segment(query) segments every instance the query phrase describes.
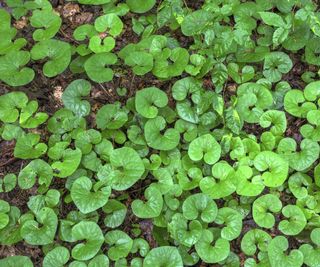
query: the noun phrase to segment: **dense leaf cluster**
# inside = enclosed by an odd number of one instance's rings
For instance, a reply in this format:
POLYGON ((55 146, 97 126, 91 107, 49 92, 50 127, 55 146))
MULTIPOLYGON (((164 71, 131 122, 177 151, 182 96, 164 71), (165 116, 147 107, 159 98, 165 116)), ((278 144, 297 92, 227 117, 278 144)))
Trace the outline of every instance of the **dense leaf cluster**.
MULTIPOLYGON (((29 99, 26 93, 16 90, 0 96, 0 141, 15 141, 14 156, 27 162, 19 173, 8 173, 0 179, 0 192, 7 193, 19 188, 24 191, 35 187, 37 192, 28 199, 26 213, 5 200, 0 200, 0 245, 10 246, 20 242, 41 247, 44 254, 43 266, 97 267, 110 266, 155 267, 197 266, 201 262, 223 266, 298 267, 304 265, 312 267, 320 266, 320 83, 317 73, 307 71, 301 76, 304 85, 300 88, 286 81, 296 63, 320 66, 320 14, 312 0, 272 0, 268 1, 206 0, 200 9, 193 11, 181 0, 163 0, 155 12, 146 13, 156 6, 156 0, 78 0, 82 5, 102 5, 103 11, 92 23, 78 26, 73 33, 74 42, 61 41, 57 36, 63 21, 47 0, 6 0, 10 13, 0 8, 0 80, 11 87, 26 85, 36 77, 30 64, 42 64, 43 75, 52 78, 68 69, 83 78, 73 80, 64 90, 62 97, 63 107, 50 116, 40 111, 38 101, 29 99), (94 113, 88 98, 93 84, 111 81, 119 64, 124 64, 140 77, 149 73, 161 80, 173 80, 170 94, 156 87, 138 88, 136 94, 124 103, 117 102, 103 105, 94 113), (140 38, 139 42, 127 44, 115 54, 116 40, 121 38, 124 28, 122 18, 129 12, 140 14, 132 18, 132 29, 140 38), (27 16, 33 29, 32 37, 34 44, 29 51, 26 39, 20 37, 11 20, 18 20, 23 16, 27 16), (190 47, 182 46, 170 32, 179 31, 193 41, 190 47), (151 238, 140 227, 144 223, 152 223, 151 238), (231 97, 226 96, 231 82, 237 87, 231 97), (252 125, 263 132, 255 135, 249 130, 252 125), (74 207, 64 216, 62 211, 64 205, 74 207), (209 78, 214 86, 210 91, 204 83, 209 78), (295 120, 302 122, 295 130, 290 123, 295 120), (159 29, 169 29, 166 34, 159 34, 159 29), (64 184, 63 188, 55 187, 57 181, 64 184)), ((26 256, 12 256, 0 260, 0 266, 34 266, 26 256)))

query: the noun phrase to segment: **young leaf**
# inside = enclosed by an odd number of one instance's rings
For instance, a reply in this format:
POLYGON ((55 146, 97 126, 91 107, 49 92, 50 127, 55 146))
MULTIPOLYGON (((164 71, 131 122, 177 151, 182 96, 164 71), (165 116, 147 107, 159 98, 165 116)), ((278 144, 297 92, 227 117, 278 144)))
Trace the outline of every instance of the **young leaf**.
POLYGON ((144 117, 150 119, 157 117, 158 113, 158 108, 162 108, 166 106, 168 103, 168 98, 165 92, 155 87, 148 87, 150 88, 145 88, 141 90, 136 93, 135 102, 135 106, 138 113, 144 117))
POLYGON ((113 78, 114 73, 113 73, 112 69, 107 66, 114 65, 117 61, 118 60, 116 55, 111 53, 101 53, 99 54, 93 55, 85 62, 84 67, 85 70, 89 78, 94 81, 98 83, 101 83, 111 81, 113 78))
POLYGON ((41 60, 46 58, 50 58, 43 66, 43 71, 44 75, 48 77, 52 77, 56 76, 64 71, 68 66, 71 60, 71 48, 68 43, 52 39, 48 40, 42 41, 33 46, 31 52, 31 56, 33 60, 41 60))
POLYGON ((69 261, 70 255, 70 254, 67 248, 60 246, 58 246, 51 250, 44 258, 43 263, 43 267, 62 267, 69 261))
POLYGON ((30 53, 26 51, 11 51, 5 55, 0 57, 0 80, 1 80, 11 86, 20 86, 25 85, 29 83, 34 79, 35 73, 31 68, 24 67, 30 60, 30 53))
POLYGON ((270 235, 264 231, 259 229, 252 229, 247 232, 243 237, 241 241, 241 250, 247 255, 251 256, 255 254, 257 249, 259 249, 259 251, 267 251, 268 247, 268 245, 272 239, 270 235))
POLYGON ((39 143, 40 139, 40 135, 31 133, 28 133, 18 138, 14 151, 14 156, 18 158, 25 159, 29 159, 38 158, 44 154, 47 150, 47 145, 44 143, 39 143))
POLYGON ((170 129, 165 130, 163 136, 160 132, 164 130, 166 126, 166 122, 164 118, 160 116, 158 116, 154 118, 147 121, 144 128, 145 139, 146 139, 148 145, 153 148, 159 150, 170 150, 174 148, 178 145, 180 139, 180 135, 178 131, 175 129, 170 128, 170 129))
POLYGON ((282 157, 275 153, 270 151, 263 151, 256 156, 254 160, 254 165, 256 169, 262 172, 263 172, 262 177, 262 179, 265 185, 269 187, 277 187, 282 185, 287 178, 288 174, 289 166, 288 162, 283 159, 282 157), (270 170, 268 171, 265 170, 270 170))
POLYGON ((142 176, 145 170, 144 165, 138 153, 133 149, 129 147, 123 147, 118 149, 113 150, 110 157, 110 162, 114 170, 112 174, 113 178, 112 183, 112 188, 116 190, 125 190, 129 188, 139 180, 142 176))
POLYGON ((133 241, 125 232, 118 230, 113 230, 106 233, 105 237, 105 241, 110 247, 108 251, 108 256, 111 260, 115 261, 119 259, 127 257, 131 250, 133 245, 133 241))
POLYGON ((218 210, 217 207, 216 203, 206 195, 201 193, 198 193, 187 197, 182 206, 183 214, 184 217, 189 220, 195 220, 200 216, 201 220, 204 222, 209 223, 214 221, 217 215, 218 210))
POLYGON ((86 100, 82 100, 82 97, 87 96, 90 94, 91 86, 89 82, 85 80, 81 79, 79 79, 70 83, 63 93, 62 98, 63 103, 66 108, 74 112, 76 115, 81 117, 89 115, 90 111, 90 103, 86 100))
POLYGON ((154 218, 159 216, 162 210, 163 204, 163 200, 161 192, 158 190, 156 186, 149 186, 145 191, 145 197, 147 201, 145 204, 143 201, 137 199, 132 202, 131 207, 133 212, 137 217, 142 218, 154 218))
POLYGON ((32 263, 31 259, 30 259, 26 256, 11 256, 4 258, 0 260, 0 266, 7 267, 14 267, 19 266, 30 267, 34 267, 33 263, 32 263))
POLYGON ((124 221, 127 213, 127 209, 125 205, 121 203, 121 202, 114 199, 110 199, 104 207, 102 208, 105 213, 107 213, 107 214, 104 219, 104 224, 108 227, 112 228, 116 228, 120 226, 124 221))
POLYGON ((19 109, 21 109, 26 106, 28 102, 28 98, 25 93, 21 92, 11 92, 7 94, 5 94, 0 96, 0 120, 5 123, 11 123, 15 122, 18 118, 20 113, 19 109))
POLYGON ((20 188, 24 189, 28 189, 32 187, 33 187, 36 182, 36 177, 38 181, 37 181, 40 185, 44 185, 48 188, 51 183, 53 176, 53 171, 50 165, 46 162, 40 159, 36 159, 36 160, 31 161, 27 166, 23 168, 19 174, 18 179, 18 184, 20 188))
POLYGON ((50 9, 46 9, 40 10, 36 9, 38 10, 34 10, 30 19, 31 25, 36 28, 41 28, 36 30, 35 30, 33 34, 33 39, 36 41, 41 41, 48 40, 55 36, 59 29, 62 23, 62 20, 59 15, 54 12, 54 11, 50 9))
POLYGON ((195 244, 195 247, 196 251, 202 260, 207 263, 216 263, 226 259, 228 257, 230 250, 230 245, 228 241, 220 237, 218 237, 214 236, 212 232, 208 229, 204 229, 206 230, 203 230, 201 239, 195 244), (215 242, 215 244, 211 245, 212 242, 215 242))
POLYGON ((221 148, 220 146, 212 135, 208 134, 201 136, 191 142, 188 150, 188 154, 190 158, 194 161, 198 161, 202 159, 203 158, 206 163, 212 165, 219 160, 221 153, 221 148))
POLYGON ((90 179, 86 177, 81 177, 74 181, 71 190, 71 197, 75 204, 82 213, 86 214, 94 211, 102 207, 106 204, 111 193, 111 188, 108 186, 100 189, 94 192, 91 192, 92 187, 92 183, 90 179))
POLYGON ((35 245, 45 245, 50 244, 53 242, 56 232, 58 224, 58 220, 57 216, 53 210, 44 206, 36 215, 36 221, 32 219, 28 220, 24 222, 21 228, 21 235, 28 244, 35 245))
POLYGON ((287 239, 283 236, 277 236, 273 239, 272 239, 269 245, 268 250, 268 254, 271 265, 276 265, 280 264, 284 266, 300 267, 303 263, 303 256, 302 252, 296 249, 291 250, 289 254, 285 253, 285 252, 288 248, 288 243, 287 239))
POLYGON ((192 220, 189 224, 187 219, 185 219, 183 215, 179 213, 176 213, 172 218, 170 223, 168 225, 168 230, 173 238, 178 241, 185 246, 190 247, 197 243, 200 238, 201 238, 202 232, 202 226, 200 222, 196 220, 192 220))
POLYGON ((253 202, 252 211, 253 217, 255 222, 261 227, 267 228, 271 228, 273 227, 275 223, 275 219, 274 217, 269 211, 276 213, 280 211, 282 207, 282 203, 281 202, 277 196, 271 194, 267 194, 262 196, 258 198, 253 202))
POLYGON ((139 14, 144 13, 150 10, 155 5, 156 1, 157 0, 126 0, 126 3, 129 7, 132 12, 139 13, 139 14))
POLYGON ((264 23, 271 26, 280 27, 285 27, 285 23, 281 16, 278 15, 278 14, 271 12, 259 12, 259 14, 261 17, 264 23))
POLYGON ((101 247, 104 242, 103 234, 99 226, 95 222, 89 221, 81 221, 72 227, 72 236, 75 241, 85 240, 85 242, 77 244, 72 250, 71 254, 74 259, 83 261, 91 259, 97 254, 101 247))
POLYGON ((146 267, 158 267, 162 266, 171 267, 183 267, 183 262, 181 257, 176 247, 166 246, 159 246, 161 247, 154 248, 148 253, 143 262, 143 266, 146 267))
POLYGON ((290 219, 288 220, 282 220, 279 224, 279 230, 286 235, 296 235, 300 233, 305 227, 307 223, 307 221, 303 212, 298 206, 292 205, 286 205, 282 210, 282 214, 286 217, 290 219))

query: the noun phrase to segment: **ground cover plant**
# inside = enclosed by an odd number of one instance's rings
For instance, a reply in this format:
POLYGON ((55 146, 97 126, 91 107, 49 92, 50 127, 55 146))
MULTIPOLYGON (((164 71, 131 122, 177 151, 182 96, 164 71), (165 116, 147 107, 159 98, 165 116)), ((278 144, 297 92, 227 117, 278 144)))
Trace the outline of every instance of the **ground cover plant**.
POLYGON ((4 0, 0 4, 0 267, 62 266, 79 267, 119 267, 242 266, 279 267, 320 266, 320 71, 320 17, 318 1, 306 0, 205 0, 201 1, 173 0, 81 0, 75 1, 53 0, 4 0))

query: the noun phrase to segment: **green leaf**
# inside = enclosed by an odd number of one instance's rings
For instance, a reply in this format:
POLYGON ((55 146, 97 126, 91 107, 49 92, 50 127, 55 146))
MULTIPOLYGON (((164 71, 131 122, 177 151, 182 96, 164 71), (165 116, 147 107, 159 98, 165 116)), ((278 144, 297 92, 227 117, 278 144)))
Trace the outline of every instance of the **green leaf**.
POLYGON ((57 154, 53 152, 52 153, 55 155, 50 156, 50 152, 53 151, 51 147, 47 155, 55 160, 51 165, 52 169, 54 170, 55 176, 62 178, 68 177, 69 176, 75 172, 79 165, 81 161, 82 155, 81 150, 77 148, 73 150, 65 147, 69 144, 64 144, 64 148, 63 146, 62 149, 59 149, 57 154))
POLYGON ((260 118, 260 124, 263 128, 267 128, 271 126, 272 123, 273 125, 270 130, 274 135, 279 135, 283 134, 286 130, 287 126, 287 122, 285 114, 283 111, 273 110, 269 110, 265 112, 264 112, 260 118))
POLYGON ((289 178, 288 185, 289 183, 289 188, 293 195, 298 199, 302 199, 308 196, 308 188, 312 183, 312 181, 311 177, 306 174, 299 172, 297 172, 292 175, 289 178))
POLYGON ((3 200, 0 200, 0 229, 2 229, 6 227, 9 223, 9 221, 10 219, 8 214, 6 213, 10 212, 10 207, 9 203, 3 200))
POLYGON ((155 58, 154 66, 153 71, 152 71, 154 75, 158 77, 158 78, 165 79, 172 77, 180 76, 183 72, 189 61, 189 51, 183 48, 177 47, 171 50, 165 50, 169 48, 164 49, 165 52, 155 58))
POLYGON ((69 64, 71 60, 71 48, 68 43, 52 39, 48 40, 42 41, 32 47, 31 52, 31 56, 33 60, 41 60, 46 58, 50 58, 43 66, 43 72, 45 76, 49 77, 53 77, 58 75, 65 71, 69 64))
POLYGON ((214 221, 217 215, 218 211, 218 209, 216 203, 211 198, 204 194, 200 193, 196 194, 194 194, 186 198, 186 199, 183 203, 182 208, 184 217, 189 220, 195 220, 200 216, 201 220, 206 223, 209 223, 214 221))
POLYGON ((44 258, 43 263, 43 267, 62 267, 69 261, 70 255, 70 254, 67 248, 60 246, 58 246, 48 252, 44 258))
POLYGON ((183 215, 179 213, 176 213, 172 218, 170 223, 168 225, 168 230, 173 238, 178 241, 182 244, 188 247, 190 247, 197 243, 200 238, 201 238, 202 232, 202 226, 200 222, 196 220, 192 220, 189 224, 187 219, 185 219, 183 215))
POLYGON ((103 208, 103 211, 107 214, 104 219, 104 224, 108 227, 112 228, 116 228, 120 226, 124 221, 127 213, 127 209, 125 205, 121 203, 121 202, 111 198, 103 208))
POLYGON ((251 256, 255 254, 257 250, 258 249, 263 252, 267 251, 269 243, 272 239, 270 235, 264 231, 259 229, 251 229, 244 235, 241 241, 241 250, 247 255, 251 256))
POLYGON ((5 55, 0 57, 0 80, 1 80, 11 86, 20 86, 25 85, 29 83, 34 79, 35 73, 31 68, 24 67, 30 60, 30 53, 26 51, 11 51, 5 55))
POLYGON ((28 102, 28 98, 25 93, 21 92, 11 92, 7 94, 5 94, 0 96, 0 120, 5 123, 11 123, 16 122, 19 116, 19 109, 21 109, 26 106, 28 102))
POLYGON ((122 127, 128 120, 128 116, 127 113, 128 113, 125 109, 121 107, 120 103, 116 102, 117 103, 104 105, 97 113, 96 120, 97 126, 98 128, 103 130, 108 129, 118 129, 122 127))
POLYGON ((228 69, 228 73, 235 82, 239 84, 242 83, 250 81, 254 76, 255 72, 254 68, 251 66, 245 65, 240 71, 240 68, 238 64, 236 63, 229 63, 227 67, 228 69))
POLYGON ((287 112, 292 115, 296 117, 301 117, 305 118, 307 115, 309 111, 318 109, 317 108, 317 107, 314 103, 310 102, 307 102, 302 91, 294 89, 287 92, 284 98, 284 107, 287 112))
POLYGON ((222 198, 230 195, 236 191, 235 171, 226 161, 222 161, 217 163, 212 167, 211 172, 213 177, 208 176, 202 179, 199 184, 201 191, 214 199, 222 198))
POLYGON ((30 133, 23 135, 17 139, 17 142, 14 151, 14 155, 16 158, 27 159, 39 158, 41 156, 47 151, 47 145, 44 143, 39 143, 40 139, 40 135, 31 133, 30 133))
POLYGON ((280 264, 283 266, 287 266, 298 267, 302 266, 303 262, 303 256, 302 252, 296 249, 291 250, 290 253, 285 253, 288 248, 288 243, 287 239, 283 236, 277 236, 273 239, 272 239, 269 245, 268 250, 268 254, 271 266, 277 266, 280 264))
POLYGON ((88 267, 101 267, 99 266, 109 267, 109 260, 107 256, 102 254, 96 256, 91 260, 90 261, 88 265, 88 267))
POLYGON ((186 99, 189 94, 192 94, 201 90, 201 84, 199 81, 192 77, 187 77, 182 79, 181 79, 174 83, 174 84, 172 87, 172 95, 175 100, 180 101, 186 99))
POLYGON ((145 13, 151 9, 152 9, 155 4, 156 4, 156 0, 126 0, 126 3, 129 7, 132 12, 138 13, 140 14, 145 13))
MULTIPOLYGON (((116 44, 115 39, 109 36, 105 38, 102 40, 100 36, 96 35, 96 36, 91 37, 89 43, 89 49, 93 51, 95 54, 109 52, 115 47, 116 44)), ((80 51, 79 54, 81 54, 80 51)), ((79 47, 80 49, 80 46, 79 47)))
POLYGON ((146 267, 158 267, 162 266, 171 267, 183 267, 183 262, 181 257, 176 247, 166 246, 159 246, 161 247, 154 248, 148 253, 143 262, 143 266, 146 267))
POLYGON ((148 253, 150 249, 149 243, 145 240, 141 238, 138 238, 133 240, 133 245, 131 251, 131 253, 137 253, 139 250, 139 254, 143 257, 145 257, 148 253))
POLYGON ((297 149, 297 145, 295 140, 291 138, 284 138, 279 142, 277 151, 282 154, 284 158, 288 161, 291 168, 298 171, 302 171, 308 168, 319 158, 320 148, 317 142, 315 142, 309 139, 303 139, 300 144, 300 151, 296 151, 297 149))
POLYGON ((191 36, 198 35, 202 33, 204 33, 205 29, 209 26, 211 21, 214 17, 212 13, 206 10, 198 10, 194 12, 193 12, 185 17, 182 23, 181 27, 182 33, 186 36, 191 36))
POLYGON ((150 186, 145 190, 144 194, 147 201, 145 204, 142 200, 137 199, 132 202, 131 207, 133 212, 137 217, 142 218, 154 218, 159 216, 162 210, 163 204, 163 200, 161 192, 158 190, 156 186, 150 186))
POLYGON ((261 17, 264 23, 271 26, 280 27, 285 27, 286 25, 282 17, 275 13, 271 12, 259 12, 259 14, 261 17))
POLYGON ((41 112, 35 113, 38 109, 38 102, 36 101, 30 101, 26 106, 21 109, 21 115, 20 113, 19 123, 22 128, 36 128, 41 124, 45 122, 48 118, 48 116, 45 112, 41 112))
POLYGON ((207 263, 216 263, 226 259, 228 257, 230 250, 230 245, 228 241, 220 237, 218 237, 214 236, 212 232, 207 229, 203 230, 203 231, 201 239, 196 243, 195 247, 196 251, 202 260, 207 263), (212 242, 215 242, 215 244, 211 245, 212 242))
POLYGON ((101 16, 99 16, 95 21, 95 25, 94 23, 95 29, 99 32, 108 32, 111 36, 115 37, 121 34, 123 28, 123 24, 121 20, 116 14, 112 13, 101 16))
POLYGON ((235 239, 241 234, 242 228, 242 215, 237 211, 231 208, 227 207, 223 207, 218 210, 218 213, 216 218, 215 219, 215 223, 220 224, 226 224, 226 226, 222 228, 221 233, 221 237, 225 239, 230 241, 235 239))
POLYGON ((306 124, 301 127, 300 130, 301 133, 304 138, 307 138, 312 140, 313 141, 319 142, 320 140, 320 119, 319 121, 320 111, 318 110, 312 110, 307 113, 307 119, 310 124, 306 124))
POLYGON ((90 153, 92 151, 93 145, 97 145, 101 143, 102 139, 101 133, 94 129, 88 129, 90 130, 80 132, 77 134, 75 142, 75 146, 80 149, 83 155, 90 153))
POLYGON ((21 235, 28 244, 35 245, 45 245, 53 243, 57 228, 58 224, 58 220, 57 216, 53 210, 44 206, 36 215, 36 220, 38 221, 32 220, 28 220, 22 225, 21 230, 21 235))
POLYGON ((71 131, 76 128, 80 128, 85 129, 86 127, 86 122, 84 118, 75 116, 72 111, 68 110, 69 109, 62 108, 54 113, 54 114, 48 121, 47 125, 49 132, 56 134, 63 134, 71 131))
POLYGON ((44 185, 48 188, 50 186, 53 176, 53 171, 50 165, 46 162, 40 159, 36 159, 36 160, 31 161, 27 166, 23 168, 19 174, 18 179, 18 184, 21 189, 28 189, 32 187, 33 187, 36 182, 37 181, 39 185, 44 185))
POLYGON ((134 149, 127 147, 124 147, 113 150, 110 157, 110 161, 113 171, 110 173, 112 181, 112 188, 116 190, 125 190, 129 188, 137 182, 142 176, 145 170, 144 165, 138 153, 134 149))
MULTIPOLYGON (((16 243, 22 240, 21 233, 20 235, 21 226, 22 226, 19 221, 20 217, 20 211, 17 207, 13 206, 11 206, 9 212, 7 213, 9 217, 9 222, 4 229, 0 230, 0 242, 5 245, 11 245, 16 243)), ((27 219, 32 219, 33 217, 30 213, 28 216, 27 214, 24 218, 20 218, 24 221, 27 219)))
POLYGON ((221 148, 220 146, 213 136, 209 134, 205 134, 195 139, 189 144, 188 154, 192 161, 199 161, 203 158, 205 163, 212 165, 218 161, 221 155, 221 148))
POLYGON ((136 51, 138 52, 133 52, 128 55, 130 56, 125 57, 125 64, 130 66, 135 74, 138 75, 144 75, 149 72, 153 69, 154 64, 153 60, 154 60, 152 55, 146 52, 140 51, 136 51))
POLYGON ((304 244, 300 246, 299 250, 303 253, 304 259, 304 263, 309 266, 311 266, 313 267, 318 265, 320 261, 320 256, 319 252, 320 252, 319 246, 320 242, 320 228, 317 228, 313 229, 310 235, 311 241, 318 247, 314 248, 311 244, 304 244))
POLYGON ((273 215, 269 212, 267 211, 270 211, 274 213, 280 212, 281 208, 282 208, 282 204, 278 197, 274 195, 270 194, 268 194, 260 197, 256 199, 253 203, 252 210, 254 221, 261 227, 267 228, 271 228, 273 227, 275 223, 275 219, 273 215))
POLYGON ((282 157, 275 153, 270 151, 263 151, 256 156, 254 160, 254 165, 256 169, 262 172, 263 172, 262 177, 262 179, 265 185, 269 187, 276 187, 280 186, 284 183, 287 178, 288 174, 289 166, 288 162, 283 159, 282 157))
POLYGON ((102 207, 106 204, 111 193, 111 188, 108 186, 100 189, 94 192, 91 192, 92 186, 92 182, 89 178, 85 177, 81 177, 76 180, 72 183, 71 193, 71 197, 77 207, 82 213, 86 214, 94 211, 102 207))
POLYGON ((296 235, 300 233, 305 227, 307 223, 307 221, 303 212, 298 206, 292 205, 286 205, 282 210, 282 214, 286 217, 290 219, 288 220, 282 220, 279 224, 279 230, 286 235, 296 235))
MULTIPOLYGON (((270 108, 273 103, 273 97, 271 92, 266 87, 261 84, 249 82, 244 84, 240 85, 237 91, 238 98, 236 104, 236 110, 238 111, 238 115, 240 115, 241 119, 249 123, 257 123, 262 115, 264 110, 270 108)), ((238 124, 242 124, 238 122, 238 124)))
MULTIPOLYGON (((256 196, 260 194, 263 190, 265 187, 262 180, 260 175, 257 175, 253 176, 253 170, 248 166, 241 166, 237 169, 236 173, 237 181, 237 188, 236 190, 237 194, 244 196, 256 196)), ((260 152, 258 149, 257 153, 260 152)))
POLYGON ((226 126, 234 133, 238 135, 243 127, 243 120, 237 110, 231 107, 229 107, 225 112, 225 116, 226 126))
POLYGON ((98 83, 100 83, 107 82, 112 80, 114 74, 112 69, 107 66, 114 65, 117 61, 117 57, 115 54, 109 53, 101 53, 99 54, 93 55, 85 62, 84 67, 85 70, 89 78, 94 81, 98 83))
POLYGON ((263 75, 271 82, 277 82, 281 80, 282 75, 287 73, 292 69, 293 65, 293 64, 289 56, 283 52, 273 52, 271 53, 265 57, 263 75))
POLYGON ((98 253, 101 247, 104 242, 103 234, 100 228, 95 222, 89 221, 81 221, 72 227, 72 236, 75 241, 86 240, 82 243, 79 243, 73 247, 71 254, 74 259, 83 261, 91 259, 98 253))
POLYGON ((5 258, 4 258, 0 260, 0 266, 3 267, 32 267, 34 266, 31 260, 26 256, 10 256, 5 258))
POLYGON ((173 128, 167 129, 162 135, 161 133, 166 127, 166 122, 164 118, 160 116, 156 116, 158 117, 151 119, 146 122, 144 129, 145 138, 149 146, 155 149, 160 150, 170 150, 174 148, 178 145, 180 139, 180 135, 178 131, 175 129, 171 129, 173 128))
MULTIPOLYGON (((2 184, 4 188, 4 192, 9 192, 13 190, 16 186, 17 182, 17 176, 15 174, 9 173, 5 175, 2 181, 0 179, 0 184, 2 184)), ((0 193, 2 190, 1 185, 0 187, 0 193)))
POLYGON ((33 32, 33 39, 36 41, 41 41, 48 40, 55 36, 59 29, 62 23, 62 19, 60 17, 57 13, 50 9, 47 9, 39 10, 38 9, 33 11, 31 18, 30 17, 31 26, 35 28, 40 28, 42 29, 38 29, 33 32))
POLYGON ((76 115, 81 117, 89 115, 90 111, 90 103, 86 100, 82 100, 82 97, 88 96, 90 94, 91 86, 89 82, 85 80, 81 79, 79 79, 70 83, 63 93, 62 98, 63 103, 66 108, 74 112, 76 115))
POLYGON ((108 256, 111 260, 115 261, 119 259, 127 257, 131 250, 133 245, 133 241, 125 232, 118 230, 112 230, 114 231, 109 231, 105 236, 105 242, 110 245, 110 246, 108 250, 108 256))
POLYGON ((149 87, 138 91, 136 94, 135 101, 135 106, 138 113, 144 117, 149 119, 156 118, 158 114, 158 108, 162 108, 166 106, 168 103, 168 98, 165 92, 155 87, 149 87))

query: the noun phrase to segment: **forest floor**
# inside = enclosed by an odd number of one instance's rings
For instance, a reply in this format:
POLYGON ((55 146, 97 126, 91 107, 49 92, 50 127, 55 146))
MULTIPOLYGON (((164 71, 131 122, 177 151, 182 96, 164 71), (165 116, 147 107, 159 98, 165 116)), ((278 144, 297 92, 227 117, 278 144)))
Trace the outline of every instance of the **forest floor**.
MULTIPOLYGON (((103 105, 118 101, 125 103, 127 99, 133 96, 138 89, 155 86, 165 91, 170 95, 171 87, 177 79, 171 79, 167 81, 159 80, 151 74, 140 77, 133 74, 131 69, 120 64, 114 71, 115 75, 111 82, 103 83, 92 83, 90 99, 93 110, 97 110, 103 105), (127 88, 127 95, 122 97, 117 94, 116 88, 127 88)), ((61 98, 63 91, 71 81, 81 78, 87 78, 83 74, 74 74, 69 70, 53 78, 48 78, 43 75, 41 64, 30 64, 37 76, 31 83, 25 86, 15 88, 15 90, 23 91, 32 99, 37 99, 41 110, 51 115, 62 106, 61 98)), ((73 30, 81 24, 94 22, 95 18, 102 14, 101 8, 94 6, 86 6, 63 0, 51 0, 53 7, 60 15, 63 20, 62 27, 55 38, 72 44, 76 41, 72 37, 73 30)), ((0 141, 0 177, 10 173, 18 173, 23 167, 27 165, 28 161, 14 158, 13 153, 15 143, 11 141, 0 141)), ((0 246, 0 259, 12 255, 22 255, 29 256, 36 266, 40 266, 44 254, 38 246, 32 246, 22 242, 12 246, 0 246)), ((2 193, 0 198, 9 201, 11 205, 15 205, 23 212, 28 210, 27 202, 30 197, 36 194, 36 187, 26 190, 22 190, 17 187, 12 191, 8 193, 2 193)), ((130 231, 132 224, 139 223, 145 238, 152 247, 158 246, 152 235, 152 220, 138 220, 134 215, 129 213, 123 226, 123 231, 130 231)), ((126 44, 139 42, 139 36, 132 31, 131 21, 135 14, 129 13, 122 18, 125 25, 124 30, 117 42, 115 52, 120 51, 126 44)), ((295 68, 283 79, 289 82, 292 87, 300 89, 305 86, 300 77, 309 67, 299 61, 296 54, 292 54, 295 68)), ((31 27, 24 17, 18 21, 13 21, 13 25, 19 30, 20 37, 28 39, 28 49, 34 44, 31 27)), ((289 117, 287 135, 297 140, 301 137, 298 131, 299 127, 305 121, 289 117)), ((126 204, 130 205, 131 198, 135 199, 143 196, 144 188, 148 185, 143 181, 130 188, 129 197, 126 204)), ((182 47, 188 48, 193 42, 192 38, 187 38, 181 34, 180 30, 171 33, 179 42, 182 47)), ((227 102, 236 91, 236 85, 231 81, 226 85, 224 96, 227 102)), ((238 256, 243 257, 240 247, 241 236, 232 242, 233 252, 239 252, 238 256)), ((186 4, 191 9, 198 9, 204 1, 185 0, 186 4)), ((247 132, 259 136, 263 130, 255 125, 251 127, 246 125, 247 132)), ((244 231, 255 226, 254 219, 250 218, 244 221, 244 231)), ((0 81, 0 95, 5 94, 13 89, 0 81)), ((215 90, 209 75, 204 80, 204 86, 209 90, 215 90)), ((64 188, 64 180, 59 179, 50 187, 58 189, 64 188)), ((65 204, 62 209, 65 215, 75 207, 65 204)), ((7 8, 4 3, 0 0, 0 8, 7 8)), ((44 129, 42 139, 48 138, 44 129)), ((158 34, 168 31, 168 29, 162 29, 158 34)), ((200 262, 198 266, 210 266, 200 262)), ((293 247, 296 241, 292 240, 293 247)), ((275 231, 274 235, 280 234, 275 231)))

